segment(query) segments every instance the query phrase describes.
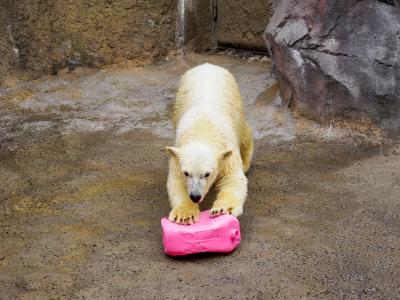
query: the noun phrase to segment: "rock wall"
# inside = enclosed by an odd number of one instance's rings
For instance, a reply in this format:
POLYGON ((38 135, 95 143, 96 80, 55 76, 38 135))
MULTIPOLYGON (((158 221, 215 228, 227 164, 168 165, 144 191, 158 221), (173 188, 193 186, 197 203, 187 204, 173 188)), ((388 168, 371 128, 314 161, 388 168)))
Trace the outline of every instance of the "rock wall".
POLYGON ((11 35, 9 23, 11 22, 9 13, 10 9, 9 3, 2 3, 1 1, 0 6, 0 67, 0 87, 8 78, 12 77, 13 68, 18 62, 18 51, 13 41, 13 37, 11 35))
POLYGON ((395 134, 400 130, 400 9, 395 1, 353 0, 330 0, 314 1, 282 0, 276 2, 276 8, 264 35, 274 62, 282 96, 288 105, 301 114, 315 119, 323 123, 332 123, 348 120, 371 122, 395 134))
POLYGON ((250 1, 244 0, 217 0, 217 7, 218 11, 217 20, 217 39, 219 45, 224 46, 248 49, 265 51, 266 50, 263 38, 263 32, 268 23, 271 11, 271 0, 254 0, 250 1))
MULTIPOLYGON (((1 24, 1 34, 4 35, 4 27, 9 28, 19 52, 18 67, 39 73, 53 73, 62 68, 67 67, 73 68, 79 65, 96 66, 112 63, 121 58, 146 60, 165 55, 168 50, 176 46, 175 39, 177 7, 177 1, 161 0, 142 1, 138 0, 122 0, 118 1, 102 0, 90 0, 86 1, 72 0, 45 0, 41 1, 25 0, 14 1, 10 0, 5 0, 0 2, 0 10, 7 14, 2 21, 8 24, 1 24)), ((6 48, 11 49, 6 40, 1 36, 0 41, 6 48)))
POLYGON ((227 47, 248 49, 253 50, 266 51, 265 44, 263 38, 263 33, 271 13, 272 2, 269 0, 256 0, 252 1, 240 0, 184 0, 185 10, 183 24, 184 39, 183 43, 187 50, 192 50, 199 51, 213 49, 220 47, 227 47))
POLYGON ((155 58, 163 56, 170 50, 182 47, 188 50, 200 51, 214 49, 219 45, 265 51, 262 34, 270 14, 270 0, 245 1, 241 0, 228 1, 224 0, 179 0, 175 1, 163 0, 159 1, 153 0, 146 1, 136 0, 89 0, 85 1, 73 0, 18 0, 2 0, 0 4, 0 54, 2 58, 0 62, 0 85, 4 84, 6 78, 15 72, 18 79, 22 76, 21 70, 35 77, 45 74, 53 74, 66 67, 73 69, 79 66, 97 67, 117 62, 122 59, 128 59, 148 62, 155 58))
POLYGON ((183 29, 184 39, 183 43, 186 49, 199 51, 212 49, 216 48, 216 42, 214 34, 215 30, 213 6, 215 0, 185 0, 184 27, 183 29))

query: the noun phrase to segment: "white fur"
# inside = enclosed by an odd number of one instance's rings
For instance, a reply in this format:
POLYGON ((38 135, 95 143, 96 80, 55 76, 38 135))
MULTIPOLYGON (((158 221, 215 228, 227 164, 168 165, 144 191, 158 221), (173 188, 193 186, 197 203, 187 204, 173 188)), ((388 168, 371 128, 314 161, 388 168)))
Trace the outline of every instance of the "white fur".
POLYGON ((169 147, 168 150, 172 155, 167 187, 172 208, 170 219, 178 222, 190 218, 190 222, 198 217, 198 206, 189 199, 194 195, 201 195, 201 201, 215 181, 219 192, 212 210, 213 214, 230 213, 237 215, 242 214, 242 206, 247 194, 247 180, 243 173, 248 169, 252 153, 252 142, 251 131, 244 116, 239 89, 233 76, 226 69, 210 64, 204 64, 188 71, 183 77, 176 98, 174 113, 174 123, 176 130, 176 140, 175 147, 169 147))
POLYGON ((190 92, 191 100, 190 107, 185 113, 180 120, 177 127, 177 134, 176 138, 179 139, 180 134, 191 127, 193 123, 193 121, 199 118, 206 118, 220 129, 225 135, 227 141, 232 141, 231 146, 234 147, 237 145, 237 140, 231 126, 225 116, 223 103, 224 94, 221 89, 225 84, 226 76, 233 76, 223 68, 207 63, 194 68, 186 73, 186 81, 193 83, 190 92))

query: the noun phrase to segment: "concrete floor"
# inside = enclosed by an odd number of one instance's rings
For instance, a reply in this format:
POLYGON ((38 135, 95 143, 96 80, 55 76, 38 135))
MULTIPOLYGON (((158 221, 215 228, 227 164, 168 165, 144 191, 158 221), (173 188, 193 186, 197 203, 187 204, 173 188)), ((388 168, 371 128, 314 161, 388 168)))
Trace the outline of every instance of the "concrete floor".
MULTIPOLYGON (((395 143, 383 145, 372 138, 334 128, 326 129, 292 116, 280 103, 275 84, 269 75, 270 63, 262 57, 239 58, 227 55, 189 55, 185 60, 172 58, 158 65, 142 67, 114 67, 99 71, 81 70, 23 83, 0 92, 0 299, 394 299, 400 296, 400 146, 395 143), (169 114, 179 76, 188 68, 205 61, 217 63, 230 69, 239 81, 249 119, 255 131, 256 145, 254 161, 249 176, 249 196, 241 220, 242 244, 230 255, 207 254, 177 259, 165 257, 161 245, 160 218, 169 212, 166 190, 167 157, 163 147, 171 145, 173 134, 169 114)), ((210 205, 211 194, 204 206, 210 205)))

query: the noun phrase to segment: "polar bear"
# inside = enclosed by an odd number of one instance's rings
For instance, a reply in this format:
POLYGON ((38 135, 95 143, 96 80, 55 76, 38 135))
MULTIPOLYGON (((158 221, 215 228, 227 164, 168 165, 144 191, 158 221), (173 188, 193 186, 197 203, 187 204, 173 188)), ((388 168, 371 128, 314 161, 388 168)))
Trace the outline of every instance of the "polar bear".
POLYGON ((199 204, 214 183, 218 192, 217 197, 210 211, 211 217, 229 213, 238 216, 242 214, 244 201, 247 195, 247 179, 245 175, 249 168, 253 152, 253 144, 252 131, 247 121, 243 110, 240 92, 237 84, 232 74, 224 68, 207 63, 193 68, 185 73, 181 80, 174 104, 173 119, 175 130, 175 147, 165 147, 170 156, 169 169, 167 184, 169 199, 172 209, 169 215, 169 220, 183 224, 191 224, 199 220, 199 204))

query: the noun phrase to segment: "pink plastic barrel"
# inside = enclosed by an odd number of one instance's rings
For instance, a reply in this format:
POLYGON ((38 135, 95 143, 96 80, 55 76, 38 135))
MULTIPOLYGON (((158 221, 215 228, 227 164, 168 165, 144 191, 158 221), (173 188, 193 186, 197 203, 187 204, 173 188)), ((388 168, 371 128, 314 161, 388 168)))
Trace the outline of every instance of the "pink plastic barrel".
POLYGON ((231 215, 223 215, 216 217, 209 217, 209 211, 201 212, 199 222, 191 225, 183 225, 174 223, 165 218, 161 219, 161 223, 163 234, 163 242, 165 254, 173 256, 185 255, 203 252, 217 252, 228 253, 234 250, 240 243, 241 238, 239 222, 237 218, 231 215))

